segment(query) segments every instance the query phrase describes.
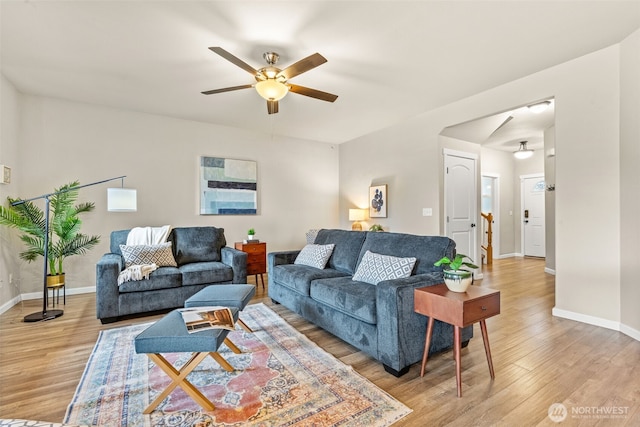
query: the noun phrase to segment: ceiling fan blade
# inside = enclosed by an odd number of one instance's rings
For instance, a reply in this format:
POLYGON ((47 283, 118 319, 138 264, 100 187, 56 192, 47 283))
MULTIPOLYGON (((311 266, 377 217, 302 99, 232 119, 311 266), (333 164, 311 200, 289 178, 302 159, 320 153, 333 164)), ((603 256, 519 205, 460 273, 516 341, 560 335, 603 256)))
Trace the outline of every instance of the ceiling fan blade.
POLYGON ((267 100, 267 104, 268 114, 273 114, 278 113, 278 109, 279 105, 278 106, 278 101, 273 101, 267 100))
POLYGON ((281 71, 278 75, 280 76, 284 76, 287 80, 298 75, 310 70, 326 62, 328 60, 318 53, 315 53, 293 64, 281 71))
POLYGON ((201 92, 202 94, 207 95, 220 93, 238 90, 245 89, 253 87, 253 85, 248 84, 246 85, 245 85, 230 87, 212 90, 206 91, 201 92))
POLYGON ((329 102, 333 102, 339 97, 333 94, 302 86, 292 84, 288 84, 290 88, 289 87, 289 91, 306 96, 329 102))
POLYGON ((249 73, 255 76, 258 71, 248 64, 220 47, 209 47, 210 50, 226 59, 237 66, 243 69, 249 73))

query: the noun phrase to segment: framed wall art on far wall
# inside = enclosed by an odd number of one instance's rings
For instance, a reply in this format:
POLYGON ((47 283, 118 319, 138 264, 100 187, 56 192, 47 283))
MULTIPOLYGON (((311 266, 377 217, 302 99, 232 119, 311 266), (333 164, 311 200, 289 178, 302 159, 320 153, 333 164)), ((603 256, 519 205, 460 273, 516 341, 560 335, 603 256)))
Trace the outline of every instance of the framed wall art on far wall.
POLYGON ((383 185, 371 186, 369 190, 369 218, 386 218, 387 216, 388 195, 387 194, 387 184, 383 185))
POLYGON ((201 156, 200 165, 200 215, 222 215, 257 214, 257 162, 253 161, 201 156))

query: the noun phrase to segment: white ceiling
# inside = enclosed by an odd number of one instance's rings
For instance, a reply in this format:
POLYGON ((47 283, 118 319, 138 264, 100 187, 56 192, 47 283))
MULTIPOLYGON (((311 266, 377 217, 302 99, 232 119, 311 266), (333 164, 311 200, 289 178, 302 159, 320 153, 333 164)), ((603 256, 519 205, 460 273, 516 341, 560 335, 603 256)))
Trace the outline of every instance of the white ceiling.
POLYGON ((340 143, 391 125, 405 119, 621 41, 640 26, 640 1, 467 1, 255 1, 19 1, 1 0, 1 72, 23 93, 53 97, 332 143, 340 143), (329 62, 292 79, 293 83, 340 95, 334 104, 291 93, 280 102, 280 113, 268 116, 265 103, 252 89, 205 96, 200 91, 256 82, 246 72, 208 50, 208 46, 220 46, 257 68, 265 64, 261 53, 270 50, 280 53, 280 68, 319 51, 329 62))

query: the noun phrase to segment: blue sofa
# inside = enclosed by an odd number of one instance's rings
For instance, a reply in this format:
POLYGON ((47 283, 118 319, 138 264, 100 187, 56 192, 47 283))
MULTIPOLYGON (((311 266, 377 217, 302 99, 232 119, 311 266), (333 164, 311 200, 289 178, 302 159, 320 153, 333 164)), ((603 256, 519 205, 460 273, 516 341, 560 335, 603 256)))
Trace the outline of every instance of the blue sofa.
POLYGON ((125 245, 130 230, 121 230, 112 232, 110 238, 110 252, 102 256, 96 266, 96 316, 104 323, 114 322, 123 316, 182 307, 187 299, 202 289, 212 284, 246 283, 246 275, 247 253, 226 246, 224 229, 213 227, 185 227, 172 229, 167 240, 172 242, 171 248, 177 267, 163 266, 152 272, 148 279, 126 282, 118 286, 118 275, 125 267, 125 262, 119 245, 125 245))
MULTIPOLYGON (((319 245, 334 244, 334 249, 325 268, 321 269, 293 263, 300 251, 273 252, 268 254, 269 280, 268 294, 270 298, 382 362, 386 371, 396 376, 404 375, 413 363, 421 361, 424 348, 427 318, 414 312, 414 289, 443 283, 442 268, 432 265, 444 255, 451 257, 455 254, 455 242, 447 237, 435 236, 422 236, 384 232, 367 232, 323 229, 318 232, 314 243, 319 245), (410 277, 383 281, 375 285, 351 279, 366 251, 397 257, 417 257, 416 262, 410 277)), ((430 353, 442 351, 453 347, 453 326, 435 321, 430 353)), ((462 330, 463 347, 467 345, 473 334, 473 327, 467 327, 462 330)))

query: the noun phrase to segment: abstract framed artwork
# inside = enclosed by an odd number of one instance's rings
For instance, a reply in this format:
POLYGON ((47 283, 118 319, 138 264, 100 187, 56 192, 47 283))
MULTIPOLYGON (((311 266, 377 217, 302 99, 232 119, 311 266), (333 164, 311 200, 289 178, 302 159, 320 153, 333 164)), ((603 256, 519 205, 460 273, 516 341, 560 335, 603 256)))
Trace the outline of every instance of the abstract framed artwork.
POLYGON ((387 218, 387 207, 388 203, 387 185, 378 185, 376 186, 371 186, 369 190, 369 218, 387 218))
POLYGON ((200 215, 244 215, 257 214, 257 162, 253 161, 201 156, 200 162, 200 215))

